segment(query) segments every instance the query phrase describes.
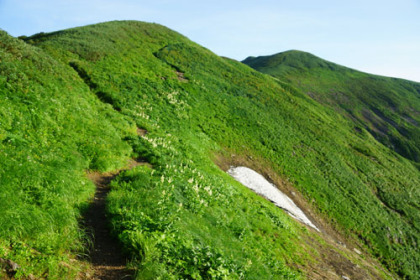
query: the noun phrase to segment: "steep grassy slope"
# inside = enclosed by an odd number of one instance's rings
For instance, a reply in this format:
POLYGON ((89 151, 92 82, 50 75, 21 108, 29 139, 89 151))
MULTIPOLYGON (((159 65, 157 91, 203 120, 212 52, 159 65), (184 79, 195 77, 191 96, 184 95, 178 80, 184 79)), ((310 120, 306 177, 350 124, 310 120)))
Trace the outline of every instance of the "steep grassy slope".
POLYGON ((290 51, 270 56, 256 57, 250 57, 242 62, 257 70, 271 75, 289 83, 321 103, 330 106, 362 127, 368 130, 376 139, 405 157, 413 161, 419 168, 420 156, 420 83, 399 79, 376 76, 357 71, 323 60, 308 53, 296 51, 290 51))
MULTIPOLYGON (((58 66, 61 72, 51 76, 39 72, 44 66, 31 65, 32 55, 10 61, 20 67, 13 73, 33 73, 28 83, 37 87, 30 95, 48 98, 50 91, 72 101, 61 105, 69 110, 78 102, 85 104, 81 112, 64 111, 67 119, 52 118, 58 123, 67 123, 76 117, 78 121, 63 134, 47 132, 45 137, 55 140, 45 152, 60 159, 52 149, 59 145, 69 146, 66 169, 76 190, 86 190, 82 183, 84 169, 105 169, 121 166, 123 158, 144 156, 153 167, 142 166, 123 172, 111 183, 112 190, 108 198, 108 211, 113 229, 138 270, 138 279, 297 279, 333 271, 329 276, 338 278, 347 273, 352 279, 388 278, 348 249, 331 245, 325 237, 299 224, 282 211, 237 183, 222 171, 213 161, 223 166, 240 162, 266 173, 274 180, 301 192, 309 208, 313 209, 316 223, 328 222, 347 237, 357 239, 390 270, 410 279, 418 278, 420 258, 418 247, 420 236, 419 197, 419 171, 407 160, 380 144, 364 128, 357 128, 335 112, 322 106, 297 90, 238 62, 221 58, 177 33, 159 25, 128 21, 107 23, 29 37, 25 40, 37 48, 3 35, 9 40, 58 66), (78 139, 97 140, 90 148, 101 150, 84 154, 78 139), (148 130, 147 135, 135 135, 135 126, 148 130), (338 260, 352 264, 347 271, 338 260), (43 90, 50 83, 51 90, 43 90)), ((41 246, 43 239, 33 235, 32 240, 17 234, 12 226, 10 236, 45 255, 63 256, 72 254, 67 241, 49 251, 41 246)), ((5 233, 1 237, 2 251, 11 259, 17 252, 5 233)), ((75 222, 80 205, 92 191, 88 186, 86 193, 77 197, 79 204, 67 200, 74 215, 70 220, 75 222)), ((42 136, 33 128, 16 124, 13 129, 33 133, 30 145, 42 136)), ((38 111, 57 116, 46 109, 57 106, 47 100, 45 105, 36 107, 38 111)), ((29 250, 18 260, 28 264, 36 253, 29 250)), ((23 196, 31 193, 23 188, 31 183, 16 185, 10 182, 9 189, 21 187, 23 196)), ((38 181, 48 186, 44 168, 39 170, 38 181)), ((43 261, 34 273, 49 273, 43 261)), ((17 162, 9 164, 17 170, 23 159, 13 155, 17 162)), ((4 82, 1 88, 7 97, 13 95, 4 82)), ((6 47, 1 59, 14 53, 6 47)), ((3 127, 2 134, 11 133, 12 126, 3 127)), ((18 101, 4 109, 22 106, 18 101)), ((12 209, 10 205, 1 210, 6 213, 12 209)), ((31 208, 44 203, 30 202, 31 208)), ((7 176, 21 178, 12 171, 7 176)), ((72 235, 76 243, 82 242, 76 235, 72 235)), ((40 229, 47 230, 49 226, 41 224, 40 229)), ((54 238, 59 238, 59 230, 55 230, 54 238)), ((70 197, 78 192, 69 189, 70 197)), ((60 174, 61 168, 51 170, 60 174)))
POLYGON ((131 147, 120 138, 125 135, 135 134, 135 126, 129 123, 107 106, 98 101, 72 69, 53 59, 40 50, 12 37, 0 30, 0 214, 0 258, 11 259, 22 267, 17 276, 37 272, 41 273, 47 271, 50 277, 74 277, 80 268, 80 264, 72 262, 75 253, 83 253, 83 233, 79 230, 78 219, 81 210, 93 192, 93 185, 84 178, 83 170, 88 168, 101 170, 112 169, 120 165, 127 155, 131 154, 131 147))
MULTIPOLYGON (((153 175, 144 169, 121 180, 110 199, 110 208, 116 229, 130 251, 141 250, 145 269, 152 267, 145 265, 158 259, 168 270, 168 274, 183 271, 193 262, 207 254, 205 248, 212 248, 208 254, 219 254, 223 263, 210 265, 225 272, 266 273, 256 269, 273 257, 267 252, 259 259, 252 259, 253 269, 247 269, 245 256, 241 261, 232 256, 239 255, 222 245, 233 241, 223 242, 205 229, 213 227, 216 231, 227 228, 232 232, 234 240, 249 239, 247 257, 256 256, 254 249, 261 245, 254 238, 263 238, 263 244, 270 244, 266 235, 245 222, 249 218, 238 195, 238 202, 230 198, 239 191, 218 180, 223 177, 209 161, 208 153, 224 147, 228 152, 264 159, 270 167, 290 180, 319 211, 345 232, 359 237, 389 268, 414 279, 418 273, 419 205, 419 173, 412 165, 375 141, 363 128, 357 128, 334 113, 318 105, 303 94, 249 69, 236 62, 220 58, 183 37, 160 26, 131 22, 116 22, 35 37, 28 39, 64 63, 72 66, 100 98, 150 132, 144 139, 132 139, 136 151, 147 154, 155 169, 153 175), (226 206, 244 219, 244 224, 237 226, 220 206, 226 206), (220 195, 220 200, 209 197, 205 187, 212 188, 220 195), (184 253, 189 251, 187 260, 177 261, 184 253), (145 244, 154 244, 149 252, 144 248, 145 244), (144 176, 149 184, 140 183, 144 176), (175 205, 181 205, 180 210, 174 211, 175 205), (142 201, 136 200, 137 196, 145 197, 142 201), (193 176, 195 169, 201 176, 193 176), (183 244, 180 249, 173 244, 183 244), (190 170, 182 172, 180 168, 190 170)), ((208 272, 204 263, 201 271, 189 274, 208 272)))

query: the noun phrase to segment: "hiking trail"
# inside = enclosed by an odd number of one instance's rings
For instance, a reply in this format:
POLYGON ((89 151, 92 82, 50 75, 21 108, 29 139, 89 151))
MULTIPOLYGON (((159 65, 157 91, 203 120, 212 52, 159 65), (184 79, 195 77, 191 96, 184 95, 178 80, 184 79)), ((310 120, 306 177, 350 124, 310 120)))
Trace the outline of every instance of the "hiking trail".
POLYGON ((89 279, 114 280, 125 280, 134 279, 134 269, 127 269, 127 259, 121 251, 121 247, 118 241, 111 235, 108 220, 106 214, 106 198, 110 190, 109 183, 124 170, 129 170, 140 165, 147 165, 148 163, 140 159, 138 160, 131 160, 128 165, 124 168, 111 172, 104 173, 94 172, 87 174, 88 178, 97 186, 93 200, 90 205, 83 218, 83 224, 91 236, 92 244, 89 253, 89 257, 93 270, 93 276, 89 279))

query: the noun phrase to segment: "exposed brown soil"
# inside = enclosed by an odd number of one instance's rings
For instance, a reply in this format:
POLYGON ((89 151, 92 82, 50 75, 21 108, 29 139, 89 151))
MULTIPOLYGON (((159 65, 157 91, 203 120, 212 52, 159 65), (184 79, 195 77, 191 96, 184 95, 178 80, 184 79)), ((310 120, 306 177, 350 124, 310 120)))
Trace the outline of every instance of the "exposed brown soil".
POLYGON ((144 136, 149 132, 145 129, 141 128, 137 127, 137 135, 140 136, 144 136))
POLYGON ((127 280, 134 278, 134 269, 127 269, 127 257, 122 253, 120 245, 116 239, 111 236, 108 220, 106 216, 106 198, 110 190, 109 184, 121 171, 130 169, 140 165, 147 165, 147 163, 141 160, 131 160, 125 168, 112 172, 105 173, 93 172, 87 174, 88 178, 96 185, 96 190, 93 201, 84 216, 83 223, 85 227, 92 235, 92 246, 89 251, 89 257, 93 270, 93 276, 85 278, 93 279, 116 280, 122 279, 127 280))
POLYGON ((177 78, 180 82, 187 83, 188 81, 187 77, 186 79, 183 72, 177 71, 176 72, 177 78))
POLYGON ((111 236, 106 216, 105 205, 105 200, 109 190, 109 184, 111 181, 118 173, 113 174, 113 173, 102 174, 98 173, 90 173, 89 177, 95 184, 97 188, 95 194, 94 199, 84 217, 85 226, 90 232, 91 230, 93 244, 89 255, 94 271, 94 275, 92 279, 132 279, 133 271, 126 268, 127 260, 122 253, 119 245, 116 239, 111 236))
MULTIPOLYGON (((258 172, 275 185, 284 193, 288 195, 305 214, 320 230, 320 239, 316 240, 309 235, 305 238, 303 246, 310 248, 315 249, 316 253, 310 252, 315 261, 307 266, 295 265, 298 269, 303 271, 308 279, 346 279, 347 276, 350 279, 384 279, 380 276, 381 272, 387 274, 381 267, 378 261, 369 256, 369 255, 357 241, 352 238, 347 238, 324 217, 317 212, 315 207, 298 191, 294 188, 292 184, 275 172, 265 160, 247 155, 238 155, 227 152, 223 154, 215 154, 213 160, 222 170, 226 171, 232 166, 246 166, 258 172)), ((309 231, 316 232, 314 229, 308 227, 309 231)))
POLYGON ((0 256, 0 275, 1 279, 13 279, 13 277, 21 267, 18 264, 11 260, 2 258, 0 256), (4 276, 1 275, 5 274, 4 275, 4 276))

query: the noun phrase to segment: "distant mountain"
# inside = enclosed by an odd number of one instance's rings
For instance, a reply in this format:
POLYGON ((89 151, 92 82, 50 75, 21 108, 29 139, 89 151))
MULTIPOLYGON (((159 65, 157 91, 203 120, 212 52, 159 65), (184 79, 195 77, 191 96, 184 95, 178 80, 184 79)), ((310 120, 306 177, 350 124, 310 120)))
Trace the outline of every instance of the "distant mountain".
POLYGON ((92 279, 96 277, 116 278, 114 271, 130 272, 137 279, 346 279, 418 279, 420 275, 420 172, 413 164, 417 159, 418 83, 371 76, 320 60, 308 54, 293 52, 277 56, 280 61, 287 61, 287 66, 274 62, 272 69, 279 67, 281 75, 277 78, 261 73, 237 61, 220 57, 164 26, 134 21, 115 21, 49 33, 41 33, 19 40, 0 30, 0 278, 37 279, 92 279), (258 172, 289 196, 320 232, 297 221, 285 211, 237 182, 225 172, 232 166, 245 166, 258 172), (115 239, 123 254, 119 261, 128 260, 128 267, 115 265, 113 249, 98 247, 94 241, 106 236, 106 241, 115 239), (91 231, 92 218, 112 233, 91 231), (103 260, 96 261, 88 255, 106 249, 103 260), (392 146, 407 159, 387 147, 392 146), (99 191, 94 198, 95 183, 99 191), (387 145, 378 142, 371 133, 387 145))
POLYGON ((259 71, 273 76, 285 82, 302 91, 315 100, 334 109, 361 127, 366 129, 383 144, 405 157, 415 162, 418 168, 420 161, 420 83, 400 79, 383 77, 369 74, 350 69, 327 61, 308 53, 297 51, 289 51, 270 56, 252 57, 245 59, 244 63, 259 71))

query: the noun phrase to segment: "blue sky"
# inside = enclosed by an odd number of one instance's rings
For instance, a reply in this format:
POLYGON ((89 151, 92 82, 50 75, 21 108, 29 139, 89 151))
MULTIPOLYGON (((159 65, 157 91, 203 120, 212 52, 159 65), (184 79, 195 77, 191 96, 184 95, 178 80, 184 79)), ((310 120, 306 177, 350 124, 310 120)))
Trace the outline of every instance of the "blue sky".
POLYGON ((268 55, 292 49, 307 51, 328 60, 366 72, 414 80, 420 82, 420 0, 355 0, 349 1, 311 0, 259 0, 255 1, 245 0, 232 1, 166 0, 35 0, 0 0, 0 28, 15 36, 46 32, 105 21, 126 19, 160 23, 185 35, 194 41, 208 48, 217 54, 240 60, 249 56, 268 55))

